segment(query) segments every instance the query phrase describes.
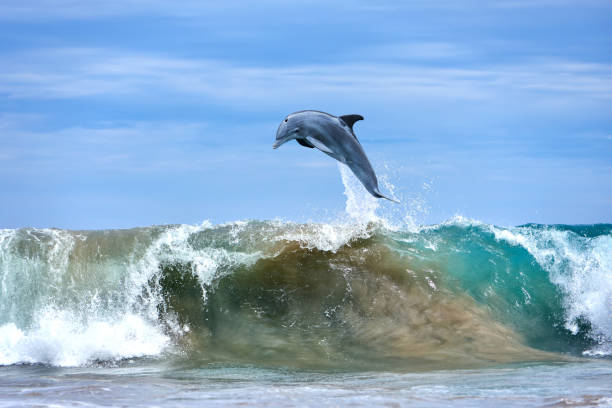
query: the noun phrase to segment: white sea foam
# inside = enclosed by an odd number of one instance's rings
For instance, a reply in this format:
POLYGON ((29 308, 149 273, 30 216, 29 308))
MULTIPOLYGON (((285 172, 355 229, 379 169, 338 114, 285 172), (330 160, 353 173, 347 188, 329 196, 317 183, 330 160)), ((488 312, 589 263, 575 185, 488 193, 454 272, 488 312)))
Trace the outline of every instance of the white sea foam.
POLYGON ((496 239, 524 247, 549 274, 550 280, 561 289, 564 294, 563 300, 566 311, 565 327, 573 333, 578 333, 580 319, 586 319, 592 325, 592 336, 601 343, 598 348, 586 351, 585 354, 596 355, 609 355, 612 351, 612 236, 604 235, 593 238, 582 237, 572 232, 551 228, 520 227, 509 229, 490 227, 496 239))
POLYGON ((87 364, 97 360, 108 361, 145 356, 158 355, 169 345, 169 338, 161 332, 159 328, 137 315, 129 314, 106 320, 91 320, 84 324, 79 323, 79 318, 67 310, 48 310, 40 312, 32 328, 26 330, 18 328, 13 322, 0 326, 0 365, 23 363, 42 363, 57 366, 78 366, 87 364))
POLYGON ((298 242, 304 248, 335 252, 342 247, 357 239, 365 239, 370 237, 376 228, 372 225, 358 223, 318 224, 313 223, 309 224, 303 224, 287 225, 285 231, 275 239, 298 242))
MULTIPOLYGON (((148 283, 160 270, 160 264, 167 262, 190 263, 203 286, 211 282, 219 267, 254 262, 259 256, 258 252, 250 253, 233 252, 223 248, 204 247, 199 249, 193 245, 192 238, 203 231, 213 228, 209 222, 194 226, 184 225, 169 227, 150 242, 144 252, 135 251, 126 259, 105 264, 95 254, 92 259, 78 259, 84 249, 77 250, 79 240, 86 244, 87 239, 69 231, 51 230, 0 230, 0 310, 5 311, 0 318, 0 364, 31 363, 42 363, 60 366, 79 366, 98 360, 115 360, 127 358, 160 355, 171 343, 158 320, 158 304, 161 300, 158 293, 153 293, 148 283), (108 288, 99 288, 100 281, 87 279, 90 273, 101 268, 108 288), (107 290, 104 300, 99 297, 102 290, 107 290), (28 248, 21 254, 16 248, 28 248)), ((189 327, 166 327, 181 333, 189 327)))
POLYGON ((377 214, 379 207, 379 200, 368 193, 363 186, 346 165, 338 162, 338 167, 345 189, 346 203, 345 207, 346 217, 341 217, 334 222, 326 223, 293 224, 287 223, 277 226, 285 231, 275 239, 299 242, 304 248, 335 252, 355 239, 364 239, 370 237, 379 225, 390 229, 386 220, 377 214))
POLYGON ((60 366, 82 365, 95 360, 111 360, 159 354, 168 343, 167 337, 150 321, 129 311, 129 303, 135 299, 126 296, 124 274, 111 269, 105 271, 110 277, 115 277, 113 294, 126 303, 122 307, 104 306, 98 297, 101 288, 95 287, 96 281, 90 282, 86 279, 77 281, 88 269, 87 263, 72 265, 76 240, 84 240, 80 235, 67 231, 47 229, 26 229, 22 230, 3 230, 0 239, 1 309, 4 315, 0 317, 0 364, 31 363, 42 363, 60 366))

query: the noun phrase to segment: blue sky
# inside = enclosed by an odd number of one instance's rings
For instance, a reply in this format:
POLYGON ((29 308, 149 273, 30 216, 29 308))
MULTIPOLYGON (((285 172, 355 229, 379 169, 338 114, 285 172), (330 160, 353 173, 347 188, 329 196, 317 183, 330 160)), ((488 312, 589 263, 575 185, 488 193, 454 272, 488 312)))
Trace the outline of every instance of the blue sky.
POLYGON ((332 218, 344 210, 343 185, 335 162, 324 154, 292 144, 272 151, 275 130, 285 114, 302 109, 317 109, 336 114, 362 113, 366 120, 355 124, 355 131, 380 176, 390 181, 404 204, 383 203, 390 211, 410 213, 421 223, 435 223, 458 214, 496 224, 612 222, 612 3, 606 0, 392 1, 295 1, 265 0, 256 2, 148 1, 6 0, 0 6, 0 227, 120 228, 169 223, 221 222, 247 218, 303 220, 332 218))

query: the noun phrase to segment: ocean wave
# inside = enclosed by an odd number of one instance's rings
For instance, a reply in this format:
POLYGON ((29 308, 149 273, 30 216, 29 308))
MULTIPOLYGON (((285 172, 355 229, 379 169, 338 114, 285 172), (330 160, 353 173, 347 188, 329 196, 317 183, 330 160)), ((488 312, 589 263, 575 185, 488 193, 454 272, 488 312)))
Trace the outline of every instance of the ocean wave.
POLYGON ((77 231, 29 228, 0 231, 0 364, 37 363, 72 366, 142 357, 185 356, 198 362, 227 361, 253 364, 320 367, 361 364, 370 367, 492 364, 500 362, 563 359, 569 355, 608 356, 612 353, 612 285, 611 281, 612 225, 560 226, 529 225, 504 229, 459 216, 438 225, 417 227, 411 222, 393 225, 377 214, 379 203, 351 184, 348 173, 342 173, 347 190, 347 216, 330 223, 300 223, 250 220, 217 225, 212 224, 155 226, 125 230, 77 231))
POLYGON ((507 230, 492 228, 497 239, 524 247, 547 272, 551 281, 562 291, 565 314, 565 327, 574 334, 579 333, 581 324, 586 321, 590 326, 590 335, 598 344, 592 349, 583 351, 589 355, 605 355, 611 353, 612 335, 612 255, 612 234, 605 226, 599 225, 590 227, 582 226, 583 235, 572 231, 573 227, 555 226, 528 226, 507 230), (602 235, 594 234, 598 229, 602 235))
POLYGON ((207 359, 255 359, 262 350, 285 362, 296 356, 302 361, 346 361, 399 359, 412 362, 448 359, 461 362, 543 359, 547 352, 576 352, 588 355, 608 355, 610 347, 610 288, 608 284, 611 235, 584 237, 562 227, 528 226, 506 229, 460 220, 413 232, 390 230, 379 224, 305 224, 253 221, 220 225, 166 226, 119 231, 3 230, 0 242, 0 364, 45 363, 56 365, 83 365, 99 360, 114 360, 170 352, 177 347, 207 359))

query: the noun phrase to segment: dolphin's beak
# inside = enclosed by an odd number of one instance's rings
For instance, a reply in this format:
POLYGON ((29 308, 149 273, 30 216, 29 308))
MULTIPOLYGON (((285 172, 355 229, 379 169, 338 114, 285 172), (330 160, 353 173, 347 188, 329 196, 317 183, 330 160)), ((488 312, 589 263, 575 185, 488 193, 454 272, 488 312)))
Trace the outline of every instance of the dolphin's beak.
POLYGON ((285 136, 275 140, 273 145, 273 149, 276 149, 283 144, 292 139, 290 136, 285 136))
POLYGON ((280 125, 276 133, 275 139, 276 139, 273 145, 273 149, 277 149, 279 147, 283 144, 295 138, 294 132, 290 132, 287 124, 284 120, 280 125))

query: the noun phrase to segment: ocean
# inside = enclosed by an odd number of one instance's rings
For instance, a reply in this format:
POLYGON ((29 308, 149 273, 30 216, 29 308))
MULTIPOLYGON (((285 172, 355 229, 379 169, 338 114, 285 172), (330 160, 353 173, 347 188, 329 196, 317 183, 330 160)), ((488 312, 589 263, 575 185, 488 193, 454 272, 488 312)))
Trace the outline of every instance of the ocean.
POLYGON ((222 224, 166 225, 117 230, 83 231, 29 228, 0 230, 0 406, 448 406, 612 406, 612 224, 495 226, 459 216, 434 226, 392 221, 375 200, 356 187, 346 170, 341 168, 347 196, 347 214, 324 222, 292 222, 284 220, 245 220, 222 224))

